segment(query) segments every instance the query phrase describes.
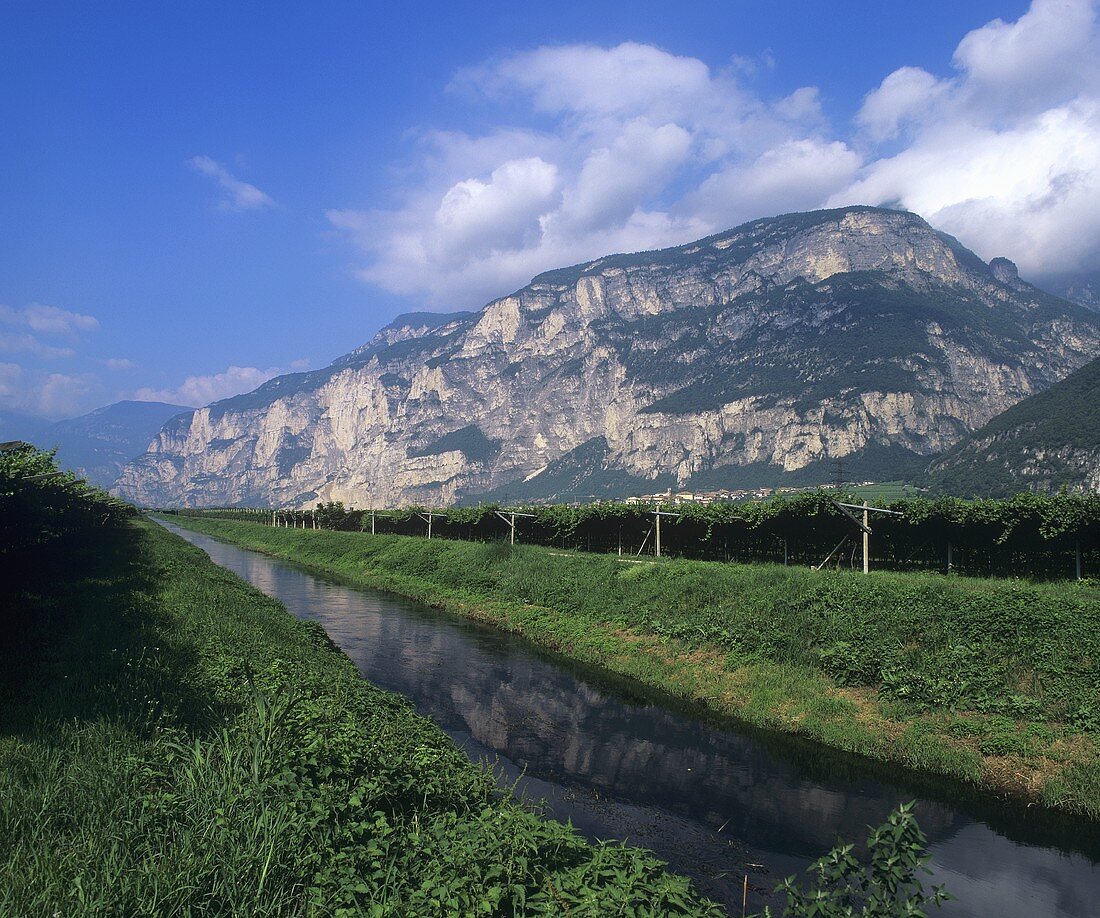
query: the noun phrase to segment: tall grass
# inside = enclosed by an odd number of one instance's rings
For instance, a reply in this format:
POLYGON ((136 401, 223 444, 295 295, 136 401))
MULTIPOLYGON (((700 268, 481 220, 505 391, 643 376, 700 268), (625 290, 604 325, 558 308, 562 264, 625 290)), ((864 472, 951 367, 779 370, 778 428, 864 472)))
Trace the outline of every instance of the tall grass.
POLYGON ((212 564, 201 551, 149 523, 106 532, 70 555, 64 572, 21 591, 22 621, 39 622, 49 610, 51 624, 0 706, 0 915, 75 914, 561 914, 710 914, 716 909, 645 852, 614 845, 590 846, 567 827, 547 821, 496 790, 492 775, 470 763, 440 730, 413 711, 408 701, 367 684, 317 626, 295 621, 283 607, 212 564))
POLYGON ((297 531, 229 521, 180 519, 187 526, 257 549, 489 620, 551 646, 770 727, 800 732, 845 749, 952 775, 1096 817, 1100 809, 1100 590, 1089 584, 1039 584, 879 572, 872 576, 769 565, 736 565, 694 561, 632 564, 601 555, 564 555, 541 548, 319 531, 297 531))

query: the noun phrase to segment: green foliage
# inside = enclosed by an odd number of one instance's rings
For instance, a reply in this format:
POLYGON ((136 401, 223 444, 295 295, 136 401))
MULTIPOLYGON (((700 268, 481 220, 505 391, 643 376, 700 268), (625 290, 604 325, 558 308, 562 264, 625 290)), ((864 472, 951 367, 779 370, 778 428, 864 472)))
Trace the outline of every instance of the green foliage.
POLYGON ((211 563, 204 553, 150 523, 99 530, 83 552, 71 553, 62 575, 36 585, 21 598, 29 609, 65 609, 63 622, 34 660, 30 676, 0 702, 0 906, 2 914, 447 915, 559 914, 564 901, 575 915, 717 914, 717 910, 648 854, 612 844, 591 846, 567 827, 547 821, 498 790, 492 774, 472 764, 452 742, 406 700, 371 686, 316 625, 297 621, 282 606, 211 563))
MULTIPOLYGON (((1087 574, 1100 562, 1100 494, 1088 495, 1061 493, 1051 496, 1021 493, 1005 500, 905 497, 888 505, 902 516, 873 515, 872 567, 900 570, 946 570, 950 543, 952 572, 1061 580, 1075 575, 1074 549, 1080 545, 1087 574)), ((819 564, 840 540, 858 534, 850 519, 835 506, 837 492, 823 490, 782 495, 770 500, 660 506, 679 517, 662 523, 662 548, 666 555, 710 560, 783 561, 785 551, 790 564, 819 564)), ((582 505, 530 504, 515 508, 524 513, 517 532, 520 542, 589 551, 636 553, 653 551, 653 505, 626 504, 618 501, 599 501, 582 505)), ((505 539, 509 528, 496 514, 502 505, 488 504, 432 510, 434 536, 484 542, 505 539)), ((425 535, 427 527, 419 515, 427 507, 375 512, 375 529, 378 534, 425 535)), ((232 508, 217 510, 180 510, 180 515, 270 522, 271 511, 232 508)), ((370 512, 352 509, 329 513, 320 506, 334 529, 370 529, 370 512)), ((299 528, 313 527, 314 511, 278 511, 279 522, 299 528)), ((853 541, 839 556, 842 566, 854 566, 853 541)))
POLYGON ((928 873, 927 841, 913 814, 913 802, 899 807, 883 825, 873 830, 867 840, 867 864, 862 863, 853 855, 854 845, 841 843, 809 868, 809 872, 815 875, 815 881, 809 889, 804 889, 790 876, 777 890, 787 895, 786 918, 851 918, 855 916, 902 918, 925 918, 927 905, 938 907, 953 897, 941 886, 925 891, 920 881, 919 873, 928 873))
POLYGON ((64 610, 51 607, 35 608, 24 601, 26 594, 64 574, 74 555, 85 552, 101 537, 118 530, 136 511, 129 505, 77 479, 71 472, 59 472, 53 454, 25 445, 0 453, 0 586, 0 630, 11 656, 0 669, 0 686, 21 679, 27 661, 62 619, 64 610))

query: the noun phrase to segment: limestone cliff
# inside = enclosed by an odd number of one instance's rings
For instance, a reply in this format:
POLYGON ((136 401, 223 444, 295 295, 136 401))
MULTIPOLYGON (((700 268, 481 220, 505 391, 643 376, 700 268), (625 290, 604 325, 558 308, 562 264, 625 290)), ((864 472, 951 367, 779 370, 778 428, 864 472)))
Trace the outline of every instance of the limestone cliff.
POLYGON ((1094 360, 1048 389, 1013 406, 931 462, 926 482, 936 491, 958 495, 1004 497, 1024 490, 1050 494, 1064 488, 1074 492, 1100 493, 1100 359, 1094 360))
POLYGON ((364 346, 322 370, 276 378, 254 392, 213 404, 170 422, 119 480, 119 493, 140 503, 160 505, 305 505, 330 498, 354 505, 447 504, 476 493, 502 495, 521 482, 527 498, 560 495, 558 468, 575 468, 573 496, 623 493, 692 480, 735 484, 746 470, 790 471, 876 449, 925 456, 941 451, 1009 406, 1060 379, 1100 351, 1100 317, 1024 283, 1004 258, 988 264, 911 213, 861 207, 766 218, 679 248, 602 259, 538 276, 526 287, 473 313, 402 317, 364 346))

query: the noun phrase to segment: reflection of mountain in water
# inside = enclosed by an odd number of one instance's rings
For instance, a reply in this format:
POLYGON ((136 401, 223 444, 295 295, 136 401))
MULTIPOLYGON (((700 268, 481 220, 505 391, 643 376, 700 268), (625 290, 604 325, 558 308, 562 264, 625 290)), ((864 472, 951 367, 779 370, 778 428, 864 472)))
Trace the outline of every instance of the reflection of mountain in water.
MULTIPOLYGON (((417 640, 414 653, 404 653, 389 687, 413 697, 438 723, 467 731, 479 742, 543 779, 595 788, 602 795, 661 808, 717 826, 726 824, 726 834, 751 841, 751 845, 811 858, 831 846, 838 835, 859 836, 904 797, 899 791, 875 785, 826 787, 804 780, 798 769, 771 757, 759 744, 742 735, 683 718, 657 707, 631 708, 537 659, 529 661, 492 653, 464 654, 443 635, 429 647, 417 640)), ((361 664, 366 672, 377 672, 386 647, 403 644, 407 623, 385 618, 371 641, 378 641, 361 664)), ((921 820, 927 831, 939 837, 963 824, 959 815, 933 803, 922 808, 921 820)))
MULTIPOLYGON (((884 776, 889 770, 794 739, 757 734, 707 722, 641 698, 624 699, 606 684, 533 650, 527 643, 494 630, 453 619, 395 597, 355 590, 317 579, 296 569, 195 534, 186 534, 220 562, 286 604, 296 614, 318 620, 372 682, 410 697, 474 757, 498 758, 505 779, 514 780, 523 771, 525 793, 546 800, 551 813, 594 837, 624 838, 646 846, 697 881, 705 892, 740 909, 740 881, 747 871, 759 892, 757 909, 780 877, 801 871, 840 837, 853 840, 865 838, 867 826, 879 824, 896 804, 918 795, 884 776), (766 865, 764 872, 745 867, 752 862, 766 865)), ((1072 852, 1088 846, 1088 836, 1044 836, 1028 823, 997 817, 994 831, 937 793, 918 801, 919 820, 932 843, 933 869, 959 899, 943 915, 1087 916, 1100 898, 1100 869, 1083 854, 1064 855, 1040 844, 1053 844, 1072 852)))

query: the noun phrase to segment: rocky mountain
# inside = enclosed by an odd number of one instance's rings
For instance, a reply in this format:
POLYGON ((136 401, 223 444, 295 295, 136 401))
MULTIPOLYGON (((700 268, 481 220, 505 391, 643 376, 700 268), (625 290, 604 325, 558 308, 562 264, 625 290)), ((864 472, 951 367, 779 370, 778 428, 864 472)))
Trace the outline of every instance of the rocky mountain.
POLYGON ((112 488, 125 464, 146 450, 166 422, 182 412, 190 413, 192 409, 181 406, 157 402, 121 401, 78 417, 53 423, 23 438, 44 449, 57 449, 57 459, 60 467, 77 471, 92 483, 104 488, 112 488))
POLYGON ((937 492, 966 496, 1004 497, 1024 490, 1050 494, 1064 487, 1072 491, 1100 492, 1100 359, 1095 360, 1048 389, 1013 406, 931 462, 926 481, 937 492))
POLYGON ((119 478, 118 491, 138 503, 158 505, 305 505, 330 498, 354 505, 446 504, 483 495, 505 499, 519 489, 529 499, 621 495, 673 484, 717 486, 792 474, 844 456, 846 463, 884 463, 887 478, 897 464, 939 453, 1011 405, 1047 387, 1100 352, 1100 316, 1024 283, 1006 258, 987 263, 913 214, 864 206, 758 220, 687 245, 655 252, 611 256, 539 275, 528 286, 473 313, 402 316, 362 347, 322 370, 276 378, 257 390, 173 419, 119 478))

